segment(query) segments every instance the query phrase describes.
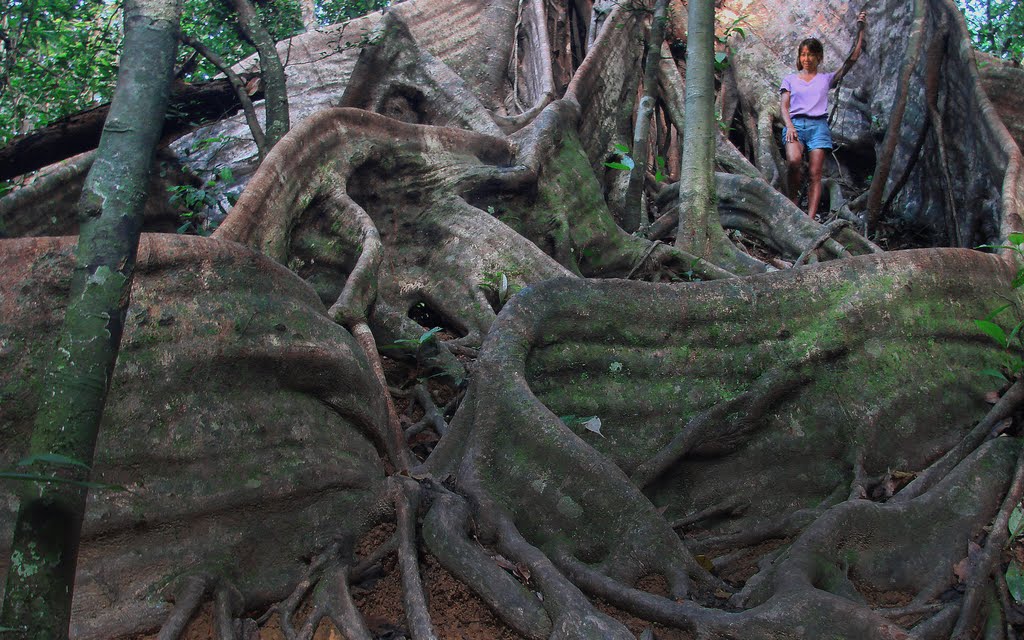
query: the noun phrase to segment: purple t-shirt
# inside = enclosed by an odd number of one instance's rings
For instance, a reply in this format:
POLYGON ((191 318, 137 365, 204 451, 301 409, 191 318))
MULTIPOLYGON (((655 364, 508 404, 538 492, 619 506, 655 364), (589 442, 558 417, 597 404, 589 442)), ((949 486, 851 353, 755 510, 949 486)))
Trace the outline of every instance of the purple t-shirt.
POLYGON ((801 79, 798 73, 788 75, 783 79, 780 90, 790 92, 790 115, 822 116, 827 113, 828 92, 835 73, 826 73, 818 72, 809 82, 801 79))

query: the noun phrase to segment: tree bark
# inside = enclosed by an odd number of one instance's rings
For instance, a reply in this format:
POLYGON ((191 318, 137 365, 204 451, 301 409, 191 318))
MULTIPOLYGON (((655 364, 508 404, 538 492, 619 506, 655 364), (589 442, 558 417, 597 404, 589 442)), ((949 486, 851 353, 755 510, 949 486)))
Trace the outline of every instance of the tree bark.
POLYGON ((273 39, 264 27, 249 0, 224 0, 237 12, 239 27, 243 35, 258 51, 261 72, 266 94, 266 122, 264 127, 267 151, 272 148, 290 128, 289 112, 284 69, 273 39))
POLYGON ((644 78, 643 93, 638 106, 633 144, 634 167, 631 171, 625 199, 623 218, 623 228, 629 232, 634 232, 643 224, 647 224, 642 208, 643 187, 648 165, 650 122, 657 99, 658 91, 658 73, 665 31, 667 0, 658 0, 655 5, 650 34, 644 65, 644 78))
POLYGON ((95 161, 88 176, 79 205, 81 228, 69 302, 56 353, 45 371, 41 403, 36 415, 30 449, 33 462, 26 463, 31 473, 45 480, 23 482, 0 625, 14 629, 8 637, 27 640, 67 638, 80 533, 84 514, 88 480, 100 422, 121 339, 135 263, 149 172, 163 125, 172 79, 181 7, 180 0, 130 0, 125 6, 125 43, 117 85, 95 161))
POLYGON ((687 73, 685 93, 685 117, 680 185, 680 222, 675 243, 677 247, 704 258, 710 258, 716 244, 727 242, 718 219, 716 205, 714 167, 715 137, 714 105, 715 93, 713 69, 714 51, 714 5, 712 0, 693 0, 688 5, 687 73))

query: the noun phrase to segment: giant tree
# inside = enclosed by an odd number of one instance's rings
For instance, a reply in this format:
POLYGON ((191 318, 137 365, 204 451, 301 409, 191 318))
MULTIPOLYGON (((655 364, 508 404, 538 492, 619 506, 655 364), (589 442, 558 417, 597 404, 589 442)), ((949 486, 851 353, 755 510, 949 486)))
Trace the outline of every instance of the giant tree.
MULTIPOLYGON (((83 639, 152 631, 176 638, 207 599, 220 637, 231 637, 273 617, 286 637, 310 637, 325 618, 351 638, 373 637, 376 617, 360 614, 378 562, 391 566, 405 614, 388 621, 416 639, 446 635, 432 558, 502 620, 485 633, 537 638, 626 638, 655 623, 698 637, 941 637, 977 627, 980 613, 1003 629, 999 554, 1010 509, 1020 496, 1018 385, 1001 387, 985 374, 1008 353, 974 324, 1011 301, 986 329, 1011 330, 1014 265, 1002 256, 957 248, 883 252, 879 246, 998 243, 1020 229, 1019 150, 988 99, 954 8, 940 0, 889 0, 871 8, 869 41, 887 41, 887 55, 866 54, 844 83, 829 193, 832 222, 819 226, 778 192, 777 79, 788 65, 793 26, 823 36, 835 58, 852 43, 853 14, 826 24, 813 8, 768 0, 745 5, 748 38, 733 44, 718 98, 729 132, 715 131, 715 188, 723 245, 761 275, 738 278, 734 262, 687 253, 669 242, 680 215, 680 186, 648 181, 648 200, 662 216, 644 237, 623 232, 615 216, 628 185, 614 163, 637 127, 633 117, 644 50, 672 53, 659 61, 650 155, 671 159, 685 124, 689 58, 683 55, 680 3, 670 2, 666 45, 648 41, 651 6, 600 2, 419 0, 287 43, 289 93, 295 125, 261 163, 241 118, 205 128, 171 145, 176 161, 234 170, 245 190, 213 238, 145 235, 121 368, 115 376, 96 473, 132 492, 94 495, 85 531, 74 632, 83 639), (859 235, 873 157, 893 158, 882 192, 879 237, 859 235), (983 548, 976 564, 961 563, 972 543, 983 548), (918 57, 914 42, 938 42, 918 57)), ((4 242, 3 369, 5 460, 16 460, 31 409, 40 350, 61 308, 48 293, 65 278, 68 240, 38 237, 4 242)), ((47 206, 44 174, 19 211, 47 206)))

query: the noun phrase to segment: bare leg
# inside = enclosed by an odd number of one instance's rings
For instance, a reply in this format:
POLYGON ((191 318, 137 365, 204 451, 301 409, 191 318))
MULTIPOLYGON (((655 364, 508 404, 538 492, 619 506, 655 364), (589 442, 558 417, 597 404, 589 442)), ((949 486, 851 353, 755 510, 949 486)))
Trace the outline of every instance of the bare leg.
POLYGON ((804 145, 799 142, 786 142, 787 169, 787 195, 794 204, 798 205, 798 194, 800 183, 802 179, 802 168, 804 145))
POLYGON ((826 149, 812 149, 809 154, 809 178, 808 201, 808 215, 813 219, 817 211, 819 203, 822 187, 821 180, 823 167, 826 155, 826 149))

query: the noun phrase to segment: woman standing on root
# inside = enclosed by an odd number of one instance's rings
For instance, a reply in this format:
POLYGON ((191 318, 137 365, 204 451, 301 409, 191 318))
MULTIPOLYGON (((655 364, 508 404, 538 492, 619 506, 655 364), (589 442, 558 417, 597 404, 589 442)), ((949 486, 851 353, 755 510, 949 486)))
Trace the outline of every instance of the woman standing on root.
POLYGON ((817 38, 806 38, 798 46, 797 73, 786 76, 781 83, 781 111, 784 122, 783 137, 787 162, 787 196, 797 205, 797 194, 801 179, 803 155, 805 149, 809 150, 809 168, 808 215, 813 219, 816 215, 822 189, 821 178, 826 152, 832 148, 832 141, 827 119, 829 90, 837 85, 860 56, 867 13, 861 11, 857 17, 858 27, 857 39, 852 52, 837 73, 820 73, 819 67, 823 59, 823 45, 817 38))

